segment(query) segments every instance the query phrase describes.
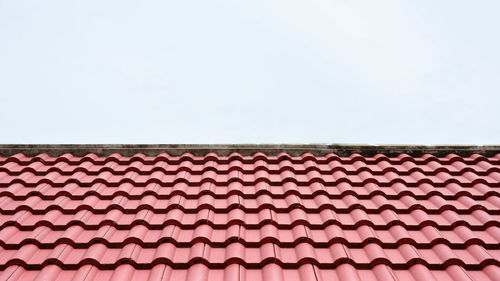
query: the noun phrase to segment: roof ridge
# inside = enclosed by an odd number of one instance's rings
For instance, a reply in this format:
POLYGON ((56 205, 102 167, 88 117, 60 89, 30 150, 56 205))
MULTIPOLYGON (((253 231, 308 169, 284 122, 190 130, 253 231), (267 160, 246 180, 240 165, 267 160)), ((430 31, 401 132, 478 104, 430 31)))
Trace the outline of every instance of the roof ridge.
POLYGON ((476 153, 487 156, 491 156, 500 153, 500 145, 418 145, 396 144, 382 144, 378 145, 368 144, 340 144, 314 143, 312 144, 0 144, 0 155, 4 156, 22 153, 28 156, 34 156, 43 153, 51 155, 60 155, 66 153, 70 153, 77 156, 82 156, 91 153, 106 155, 117 153, 128 157, 138 153, 153 156, 162 153, 167 153, 171 155, 181 155, 185 153, 190 153, 197 156, 203 156, 209 153, 216 153, 220 155, 228 155, 232 153, 239 153, 243 155, 252 155, 259 152, 271 155, 286 153, 293 156, 300 156, 307 152, 317 156, 333 153, 342 156, 347 156, 357 153, 366 156, 372 156, 376 154, 394 155, 405 154, 412 156, 419 156, 425 154, 441 155, 454 154, 464 156, 476 153))

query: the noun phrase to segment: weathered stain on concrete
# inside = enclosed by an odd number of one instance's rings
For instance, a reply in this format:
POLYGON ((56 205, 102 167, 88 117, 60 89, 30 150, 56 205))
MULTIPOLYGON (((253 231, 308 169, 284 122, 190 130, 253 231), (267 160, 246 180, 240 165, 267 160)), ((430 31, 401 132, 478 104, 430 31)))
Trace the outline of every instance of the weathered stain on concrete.
POLYGON ((408 154, 412 156, 418 156, 428 153, 438 156, 442 156, 453 153, 461 156, 465 156, 476 153, 486 156, 491 156, 500 153, 500 145, 486 145, 482 146, 472 145, 381 145, 356 144, 0 144, 0 155, 7 156, 22 153, 29 157, 44 153, 54 156, 70 153, 76 156, 83 156, 92 153, 102 156, 118 153, 124 156, 131 156, 138 153, 153 156, 162 153, 178 156, 184 153, 190 153, 197 156, 202 156, 211 152, 220 155, 228 155, 235 152, 244 155, 252 155, 259 152, 269 155, 276 155, 280 153, 286 153, 293 156, 299 156, 305 153, 310 153, 317 156, 333 153, 342 156, 346 156, 356 153, 366 156, 372 156, 379 153, 389 156, 395 156, 401 154, 408 154))

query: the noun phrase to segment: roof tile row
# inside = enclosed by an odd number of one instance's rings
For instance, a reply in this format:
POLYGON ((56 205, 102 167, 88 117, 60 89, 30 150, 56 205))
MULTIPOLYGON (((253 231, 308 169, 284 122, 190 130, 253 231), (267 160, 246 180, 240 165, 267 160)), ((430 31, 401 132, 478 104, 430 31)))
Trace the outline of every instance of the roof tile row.
POLYGON ((368 164, 359 160, 349 164, 344 164, 337 160, 330 161, 324 164, 308 160, 303 163, 294 163, 285 160, 275 164, 261 160, 254 163, 244 163, 238 160, 234 160, 226 164, 211 161, 198 164, 186 160, 177 165, 171 165, 166 161, 158 161, 153 164, 147 164, 141 161, 135 161, 128 164, 121 164, 114 161, 110 161, 103 164, 98 164, 88 161, 74 164, 63 161, 51 164, 41 160, 25 164, 13 161, 0 163, 0 171, 4 171, 11 175, 18 175, 24 172, 31 172, 40 175, 56 172, 63 174, 72 174, 78 172, 83 172, 89 174, 97 174, 108 171, 114 174, 125 174, 131 170, 142 174, 150 174, 157 170, 167 174, 175 174, 183 170, 196 174, 200 174, 206 171, 212 170, 222 174, 228 173, 233 169, 242 171, 244 173, 252 173, 262 170, 275 174, 288 170, 298 174, 305 174, 310 170, 315 170, 321 173, 331 173, 338 170, 350 174, 357 174, 364 171, 374 174, 379 174, 391 171, 400 174, 409 174, 413 172, 420 172, 429 175, 434 175, 440 172, 451 173, 455 175, 463 174, 469 171, 474 173, 483 175, 500 169, 489 161, 479 161, 473 164, 469 164, 459 161, 443 164, 437 161, 432 161, 422 164, 411 161, 406 161, 400 164, 394 164, 387 161, 380 161, 374 164, 368 164))
POLYGON ((452 248, 460 248, 472 245, 480 245, 486 248, 495 249, 499 248, 500 232, 499 227, 489 227, 484 230, 472 230, 465 226, 460 225, 450 230, 439 230, 431 226, 425 226, 419 230, 409 230, 400 225, 395 225, 386 230, 377 230, 370 226, 364 225, 352 230, 344 229, 337 225, 330 225, 322 229, 312 229, 303 225, 296 225, 290 229, 280 229, 274 225, 269 224, 257 229, 246 228, 240 225, 231 225, 224 229, 215 229, 208 225, 199 225, 192 229, 184 229, 175 225, 169 225, 161 229, 150 229, 144 225, 134 225, 129 229, 118 229, 112 225, 105 225, 98 228, 88 230, 79 225, 73 225, 63 230, 54 230, 47 226, 40 226, 32 230, 21 230, 14 226, 8 226, 0 229, 0 246, 11 249, 16 249, 25 244, 32 243, 44 248, 52 247, 57 244, 70 244, 74 247, 85 248, 96 242, 102 243, 115 248, 127 243, 135 243, 145 247, 156 247, 159 243, 170 242, 179 247, 185 247, 198 242, 203 242, 216 247, 223 247, 233 242, 237 241, 249 247, 257 247, 263 243, 271 242, 283 247, 292 247, 304 241, 318 247, 327 247, 335 243, 341 243, 355 247, 363 247, 370 243, 375 243, 381 245, 385 248, 394 248, 405 243, 414 245, 419 248, 429 248, 437 244, 445 244, 452 248))
POLYGON ((55 171, 49 173, 45 175, 38 175, 32 172, 24 172, 18 175, 10 175, 6 172, 0 170, 0 187, 5 187, 15 183, 20 183, 32 187, 40 184, 47 183, 53 186, 63 186, 70 183, 76 183, 83 186, 90 186, 97 183, 103 183, 109 186, 116 186, 128 182, 138 186, 144 186, 150 183, 155 183, 165 186, 171 186, 178 182, 185 182, 191 184, 198 185, 204 182, 210 182, 220 185, 228 184, 235 181, 248 185, 263 181, 273 185, 278 185, 291 181, 299 185, 307 185, 316 181, 324 184, 333 185, 343 182, 347 182, 356 186, 364 185, 370 182, 385 186, 400 182, 412 186, 427 183, 437 186, 444 186, 450 183, 455 183, 466 186, 471 186, 478 183, 488 184, 496 187, 500 187, 500 172, 494 171, 482 176, 468 171, 460 175, 452 175, 441 171, 435 175, 427 175, 417 171, 407 175, 401 175, 391 171, 376 176, 366 171, 355 174, 347 174, 342 171, 336 171, 332 173, 322 174, 315 170, 309 171, 305 174, 295 174, 287 170, 277 174, 271 174, 264 170, 260 170, 250 174, 244 174, 240 171, 233 170, 226 174, 219 174, 212 170, 200 174, 193 174, 187 171, 181 171, 175 174, 167 174, 161 171, 156 171, 150 174, 143 175, 131 170, 123 175, 116 175, 108 171, 105 171, 95 175, 78 172, 68 175, 61 174, 55 171))
POLYGON ((416 263, 422 264, 435 269, 444 269, 451 265, 459 265, 467 269, 477 269, 490 264, 500 265, 500 249, 492 249, 486 250, 480 245, 471 245, 464 249, 452 249, 444 244, 437 244, 429 249, 418 249, 410 244, 403 244, 395 248, 383 248, 375 243, 370 243, 362 248, 348 247, 341 243, 336 243, 326 248, 316 248, 308 243, 300 243, 292 248, 282 248, 273 243, 264 243, 254 249, 237 242, 230 243, 224 247, 212 247, 205 243, 199 241, 186 248, 180 248, 171 243, 162 243, 154 248, 144 248, 134 243, 123 244, 121 248, 109 248, 101 243, 95 243, 84 249, 75 248, 67 244, 59 244, 51 249, 41 249, 32 244, 23 245, 20 249, 1 249, 0 263, 4 268, 13 265, 21 265, 26 268, 39 269, 49 264, 56 264, 65 269, 75 269, 87 264, 91 264, 103 269, 112 269, 123 263, 128 263, 141 268, 150 268, 156 264, 165 263, 175 268, 183 268, 196 263, 203 263, 212 268, 223 268, 233 263, 237 263, 249 268, 258 268, 270 262, 276 263, 287 268, 297 268, 303 264, 314 264, 321 268, 332 268, 344 263, 354 264, 356 268, 370 268, 378 264, 385 264, 392 267, 407 268, 416 263))
POLYGON ((185 229, 191 229, 202 224, 207 224, 221 230, 228 226, 237 224, 250 228, 259 228, 267 224, 271 224, 283 229, 289 229, 296 225, 304 225, 314 229, 322 229, 329 225, 338 225, 345 229, 353 229, 363 225, 369 225, 377 229, 388 229, 394 225, 400 225, 408 229, 420 229, 426 226, 432 226, 440 230, 448 230, 460 225, 464 225, 474 230, 483 230, 491 226, 500 227, 500 215, 491 215, 482 210, 475 210, 468 214, 458 214, 450 209, 437 214, 429 214, 419 208, 407 214, 398 214, 392 210, 384 210, 379 213, 370 214, 361 209, 354 209, 348 213, 336 213, 331 210, 326 209, 316 213, 307 213, 302 209, 298 208, 286 213, 277 213, 270 209, 263 209, 256 213, 249 213, 237 208, 225 213, 217 213, 209 209, 203 209, 196 213, 186 213, 179 209, 173 209, 166 213, 154 213, 147 208, 132 214, 125 213, 118 209, 113 209, 103 214, 95 214, 88 210, 81 210, 74 214, 64 214, 58 210, 52 210, 42 214, 34 214, 25 210, 19 211, 12 215, 0 215, 0 227, 14 225, 22 229, 31 229, 43 225, 56 229, 64 229, 72 225, 80 225, 86 229, 95 229, 103 225, 114 225, 121 229, 130 229, 133 225, 142 224, 151 229, 158 229, 171 224, 179 226, 185 229))
POLYGON ((263 161, 267 163, 278 163, 289 161, 293 163, 304 163, 309 160, 317 164, 326 163, 336 160, 342 165, 351 164, 357 161, 368 164, 377 163, 381 161, 387 161, 391 164, 400 164, 406 161, 423 164, 428 163, 433 161, 450 164, 454 162, 462 162, 470 165, 481 161, 485 161, 494 164, 500 164, 500 152, 489 158, 477 153, 473 153, 469 156, 464 157, 452 153, 442 157, 437 157, 432 154, 427 153, 417 157, 402 153, 394 157, 390 157, 383 154, 377 154, 371 157, 366 157, 358 153, 354 153, 349 156, 339 156, 333 153, 329 153, 323 156, 316 156, 310 153, 305 153, 300 156, 292 156, 286 153, 280 153, 276 155, 269 155, 262 153, 256 153, 251 156, 244 156, 238 153, 232 153, 227 156, 219 155, 216 153, 208 153, 203 156, 195 156, 190 153, 185 153, 179 156, 175 156, 164 153, 160 153, 154 156, 147 156, 142 153, 138 153, 132 156, 123 156, 118 153, 114 153, 106 156, 99 156, 93 152, 81 157, 67 153, 56 156, 51 156, 47 153, 43 153, 36 156, 27 156, 22 153, 18 153, 13 155, 0 155, 0 163, 9 162, 17 162, 26 165, 33 162, 41 161, 54 166, 58 162, 66 162, 74 165, 87 161, 97 164, 105 164, 109 162, 117 162, 121 164, 130 165, 135 161, 140 161, 144 163, 155 163, 161 161, 165 161, 170 165, 180 165, 186 162, 191 162, 199 164, 213 161, 218 164, 228 163, 234 160, 238 160, 244 163, 253 163, 259 161, 263 161))
POLYGON ((75 183, 70 183, 61 187, 54 187, 46 183, 31 187, 27 187, 19 183, 11 184, 8 189, 0 189, 0 196, 10 197, 16 200, 24 200, 31 196, 37 196, 42 198, 53 199, 59 196, 66 196, 75 199, 81 199, 93 194, 103 199, 109 199, 119 195, 123 195, 130 199, 139 199, 148 194, 152 195, 160 199, 166 199, 178 195, 188 198, 198 198, 202 195, 208 194, 218 198, 226 198, 235 193, 246 198, 255 198, 261 194, 267 194, 273 198, 283 198, 290 194, 294 194, 303 198, 312 198, 320 193, 331 198, 341 198, 347 195, 353 195, 360 199, 369 199, 378 194, 390 199, 398 199, 405 195, 420 199, 426 199, 433 195, 437 195, 447 199, 454 199, 465 195, 478 200, 493 195, 500 196, 500 188, 492 187, 481 183, 475 184, 470 187, 463 187, 455 183, 451 183, 439 188, 426 183, 413 187, 398 183, 383 187, 371 183, 361 186, 353 186, 345 182, 332 186, 326 186, 318 182, 314 182, 306 186, 298 186, 291 181, 279 186, 271 186, 265 182, 259 182, 254 185, 243 185, 238 182, 233 182, 227 185, 217 186, 209 182, 196 186, 191 186, 183 182, 179 182, 170 187, 163 187, 153 182, 143 187, 137 187, 130 183, 123 183, 116 187, 112 187, 99 183, 93 185, 89 187, 82 187, 75 183))
POLYGON ((244 281, 297 281, 306 280, 329 281, 395 281, 399 280, 412 281, 438 281, 451 280, 455 281, 488 280, 495 281, 500 274, 500 268, 494 265, 485 266, 482 271, 472 270, 465 270, 459 266, 453 265, 443 270, 430 269, 423 265, 419 264, 412 265, 409 269, 393 269, 386 265, 382 264, 376 266, 371 269, 355 269, 351 264, 343 264, 334 269, 321 269, 314 265, 306 264, 301 266, 297 269, 287 269, 271 263, 259 269, 248 269, 238 264, 232 264, 223 269, 209 269, 205 264, 195 264, 186 269, 175 269, 165 264, 159 264, 150 269, 137 269, 128 264, 123 264, 112 270, 101 270, 92 265, 86 265, 76 270, 64 270, 56 265, 48 265, 40 271, 27 270, 20 266, 9 266, 0 276, 1 280, 53 280, 57 281, 70 280, 80 281, 91 280, 100 280, 104 281, 115 280, 182 281, 222 280, 227 281, 239 280, 244 281))
POLYGON ((266 194, 262 194, 250 200, 236 194, 223 199, 215 198, 211 195, 207 194, 195 199, 189 199, 177 194, 168 199, 159 199, 152 195, 146 195, 140 199, 130 199, 122 195, 116 196, 112 199, 101 199, 97 196, 91 194, 82 200, 75 200, 65 196, 59 196, 52 200, 45 200, 38 196, 33 195, 23 201, 7 197, 0 199, 0 214, 10 214, 23 210, 28 210, 33 213, 44 213, 50 210, 57 209, 64 213, 76 213, 83 209, 90 210, 94 213, 104 213, 114 209, 119 209, 126 213, 135 213, 146 208, 156 213, 166 213, 173 209, 180 209, 187 213, 196 213, 203 209, 210 209, 218 213, 227 212, 236 207, 250 213, 256 213, 263 209, 271 209, 277 212, 289 212, 297 207, 309 213, 315 213, 327 209, 340 213, 346 213, 356 209, 362 209, 369 213, 378 213, 382 210, 394 210, 400 213, 407 213, 417 209, 425 210, 429 214, 442 212, 446 210, 453 210, 458 213, 469 213, 474 210, 480 209, 490 214, 500 214, 500 196, 492 195, 483 200, 475 200, 467 196, 461 196, 453 200, 446 200, 442 197, 437 195, 432 196, 425 200, 418 200, 411 196, 405 195, 398 199, 388 199, 381 195, 375 195, 369 199, 359 199, 352 195, 346 195, 341 199, 331 199, 323 194, 319 194, 310 199, 303 199, 296 195, 291 194, 282 199, 274 199, 266 194))

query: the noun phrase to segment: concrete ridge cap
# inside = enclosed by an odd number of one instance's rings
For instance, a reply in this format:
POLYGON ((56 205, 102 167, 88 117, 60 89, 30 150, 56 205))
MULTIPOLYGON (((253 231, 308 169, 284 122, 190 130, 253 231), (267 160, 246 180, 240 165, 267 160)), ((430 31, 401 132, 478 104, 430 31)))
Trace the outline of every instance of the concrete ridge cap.
POLYGON ((308 144, 246 144, 0 144, 0 155, 5 156, 22 153, 29 157, 44 153, 54 156, 70 153, 76 156, 82 156, 91 153, 104 156, 114 153, 118 153, 124 156, 131 156, 138 153, 142 153, 149 156, 153 156, 162 153, 178 156, 184 153, 191 153, 197 156, 202 156, 212 152, 221 155, 228 155, 235 152, 245 155, 251 155, 260 152, 270 155, 276 155, 280 153, 287 153, 293 156, 299 156, 305 153, 310 153, 317 156, 333 153, 343 156, 347 156, 356 153, 366 156, 372 156, 376 154, 384 154, 389 156, 403 154, 408 154, 412 156, 419 156, 427 153, 439 156, 453 153, 462 156, 478 153, 487 156, 491 156, 500 153, 500 145, 416 145, 394 144, 382 144, 378 145, 372 144, 313 143, 308 144))

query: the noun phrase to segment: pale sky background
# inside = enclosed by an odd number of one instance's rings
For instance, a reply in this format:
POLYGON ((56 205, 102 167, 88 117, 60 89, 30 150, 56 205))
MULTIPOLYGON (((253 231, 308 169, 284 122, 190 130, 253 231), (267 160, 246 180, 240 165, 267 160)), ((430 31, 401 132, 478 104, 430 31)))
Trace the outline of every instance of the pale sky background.
POLYGON ((38 1, 0 0, 0 143, 341 143, 500 144, 500 1, 371 1, 265 1, 38 1))

